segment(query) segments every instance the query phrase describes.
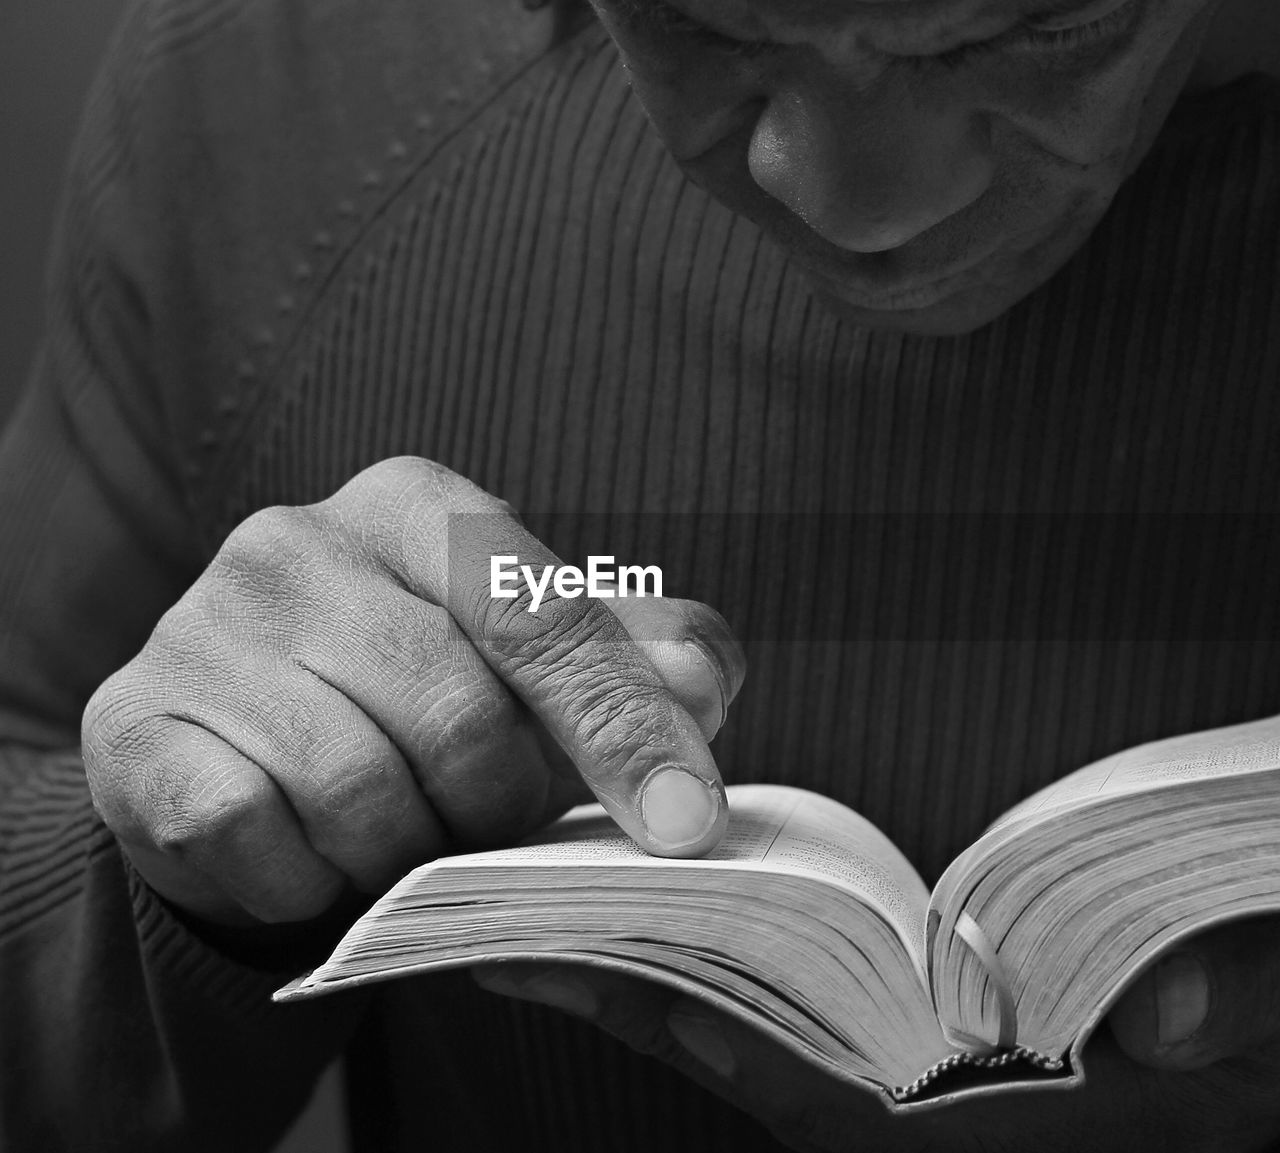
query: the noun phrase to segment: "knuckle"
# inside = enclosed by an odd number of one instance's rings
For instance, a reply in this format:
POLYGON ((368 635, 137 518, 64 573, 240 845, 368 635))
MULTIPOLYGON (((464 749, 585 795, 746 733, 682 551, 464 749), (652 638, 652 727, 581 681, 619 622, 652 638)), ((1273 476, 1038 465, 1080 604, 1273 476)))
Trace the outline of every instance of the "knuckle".
POLYGON ((320 558, 327 556, 320 516, 313 507, 273 506, 253 513, 233 529, 206 572, 214 580, 222 579, 240 585, 276 587, 283 573, 298 574, 313 570, 320 558))
POLYGON ((381 460, 363 469, 318 507, 346 510, 357 508, 364 510, 386 506, 394 509, 406 501, 437 498, 446 492, 455 475, 445 467, 422 457, 402 455, 381 460))
POLYGON ((160 618, 132 667, 137 679, 145 684, 155 709, 171 706, 178 698, 195 699, 212 690, 212 685, 224 679, 226 671, 236 669, 243 654, 283 627, 285 616, 274 604, 270 613, 261 611, 258 598, 244 596, 242 588, 234 588, 206 573, 160 618))
POLYGON ((156 849, 176 857, 187 857, 208 848, 215 857, 224 854, 228 844, 237 840, 261 810, 266 799, 267 783, 247 774, 220 773, 190 782, 167 801, 162 812, 154 822, 150 838, 156 849))
POLYGON ((223 551, 251 558, 273 558, 281 552, 292 550, 300 539, 307 539, 314 535, 316 528, 316 514, 312 508, 299 506, 278 505, 257 510, 234 528, 224 544, 223 551))
POLYGON ((389 757, 367 756, 367 747, 361 743, 352 743, 343 748, 333 748, 328 758, 322 758, 313 773, 308 805, 314 815, 329 823, 351 828, 374 822, 389 808, 395 792, 396 776, 389 757))
POLYGON ((209 759, 212 738, 204 728, 188 720, 178 694, 157 687, 157 667, 143 655, 104 682, 89 701, 82 722, 82 743, 86 776, 95 809, 120 842, 216 877, 247 852, 266 853, 269 837, 252 832, 273 803, 275 786, 265 775, 234 760, 209 759))
POLYGON ((202 838, 202 830, 196 822, 185 817, 179 812, 175 811, 166 814, 147 829, 145 839, 148 845, 167 857, 186 860, 199 845, 202 838))
POLYGON ((384 459, 369 466, 356 476, 348 487, 365 488, 379 492, 398 492, 411 485, 436 483, 450 473, 448 469, 428 459, 411 455, 400 455, 384 459))
POLYGON ((459 669, 448 674, 435 696, 416 720, 410 731, 414 747, 432 749, 433 756, 444 758, 462 751, 493 746, 504 741, 517 719, 514 701, 506 692, 494 691, 471 675, 470 670, 459 669))
MULTIPOLYGON (((344 845, 354 846, 376 859, 397 854, 400 849, 404 830, 396 812, 389 805, 377 803, 366 796, 358 796, 344 813, 341 825, 333 828, 333 840, 344 845)), ((318 836, 316 847, 322 854, 331 859, 335 855, 336 845, 329 845, 325 836, 318 836)))
POLYGON ((343 528, 351 545, 378 567, 403 581, 405 574, 431 569, 439 560, 440 549, 447 550, 449 516, 452 512, 485 511, 494 500, 466 479, 434 461, 415 456, 398 456, 379 461, 360 472, 334 495, 314 508, 343 528))
POLYGON ((81 733, 87 756, 91 755, 96 759, 114 747, 122 731, 126 727, 125 718, 128 711, 128 702, 134 697, 129 686, 128 666, 103 681, 89 699, 82 714, 81 733))
POLYGON ((544 817, 550 777, 533 732, 520 724, 514 702, 504 695, 467 693, 459 704, 451 708, 446 698, 440 698, 420 724, 412 755, 414 776, 434 809, 453 834, 468 842, 504 842, 531 831, 544 817))
POLYGON ((526 586, 510 599, 488 597, 486 589, 476 605, 473 626, 490 656, 502 671, 523 669, 529 666, 553 666, 609 630, 611 623, 618 628, 615 618, 581 598, 560 597, 550 590, 534 612, 533 595, 526 586))
POLYGON ((163 739, 163 720, 151 706, 150 694, 144 680, 135 675, 131 667, 127 666, 103 682, 89 700, 82 717, 81 736, 82 757, 92 799, 99 813, 113 831, 121 833, 134 823, 133 804, 143 769, 163 739))
POLYGON ((597 755, 612 758, 630 755, 647 743, 657 721, 665 728, 667 719, 654 715, 661 699, 652 693, 636 692, 634 686, 623 684, 617 676, 607 671, 585 670, 569 681, 565 693, 565 709, 580 739, 595 750, 597 755))
POLYGON ((316 811, 306 823, 313 828, 313 837, 317 849, 327 856, 339 846, 355 846, 366 850, 396 852, 402 837, 406 810, 405 798, 400 795, 402 783, 399 775, 388 762, 369 763, 359 771, 340 771, 330 774, 322 785, 316 801, 316 811))

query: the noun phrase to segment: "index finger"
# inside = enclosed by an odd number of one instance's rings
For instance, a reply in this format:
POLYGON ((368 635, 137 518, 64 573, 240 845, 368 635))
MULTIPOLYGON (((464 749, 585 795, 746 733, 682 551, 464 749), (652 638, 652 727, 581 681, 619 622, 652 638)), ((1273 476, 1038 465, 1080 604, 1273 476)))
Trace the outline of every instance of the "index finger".
POLYGON ((715 762, 697 723, 672 695, 616 616, 595 599, 558 592, 550 576, 540 597, 521 580, 513 598, 491 595, 492 557, 515 557, 540 577, 563 566, 561 560, 519 523, 508 506, 454 473, 406 457, 378 466, 383 492, 376 518, 382 522, 380 557, 412 593, 445 607, 495 673, 531 710, 566 753, 607 811, 642 848, 662 856, 697 856, 711 849, 721 838, 728 818, 727 800, 715 762))

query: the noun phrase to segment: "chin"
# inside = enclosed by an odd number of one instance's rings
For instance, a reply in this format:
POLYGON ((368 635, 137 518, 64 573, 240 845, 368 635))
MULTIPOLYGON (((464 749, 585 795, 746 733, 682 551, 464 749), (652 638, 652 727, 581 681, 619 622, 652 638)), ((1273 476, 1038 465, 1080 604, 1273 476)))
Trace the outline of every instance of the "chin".
POLYGON ((922 307, 885 309, 868 307, 854 303, 841 295, 838 290, 813 278, 808 278, 816 298, 829 311, 842 320, 862 328, 924 336, 942 337, 961 336, 975 331, 995 321, 1017 303, 1027 293, 993 293, 985 291, 960 291, 944 299, 922 307))
POLYGON ((817 299, 838 317, 860 327, 923 336, 949 337, 965 335, 993 323, 1053 277, 1086 240, 1100 215, 1099 211, 1083 228, 1078 218, 1019 252, 987 261, 931 294, 924 292, 868 303, 853 286, 842 285, 840 277, 820 274, 797 263, 797 269, 809 283, 817 299))

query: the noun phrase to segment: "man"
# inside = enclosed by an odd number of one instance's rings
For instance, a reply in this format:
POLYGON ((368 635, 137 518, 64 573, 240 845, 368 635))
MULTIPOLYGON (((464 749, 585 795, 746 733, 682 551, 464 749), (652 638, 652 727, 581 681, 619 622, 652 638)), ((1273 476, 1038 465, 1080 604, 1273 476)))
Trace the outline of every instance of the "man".
POLYGON ((1261 5, 1151 0, 1073 4, 607 0, 596 23, 567 10, 522 13, 504 4, 152 0, 132 7, 80 136, 52 277, 49 339, 3 448, 4 812, 4 1137, 24 1148, 268 1148, 331 1056, 348 1048, 356 1148, 750 1149, 799 1148, 1260 1148, 1280 1137, 1274 929, 1239 925, 1185 947, 1137 985, 1088 1051, 1089 1086, 892 1121, 874 1099, 818 1078, 751 1034, 659 990, 557 970, 497 970, 480 981, 572 1015, 494 997, 464 980, 401 981, 369 995, 271 1009, 269 990, 322 953, 351 912, 412 864, 453 848, 512 840, 591 789, 651 852, 697 854, 716 842, 726 818, 719 774, 802 783, 854 804, 900 843, 928 877, 1018 797, 1089 758, 1142 739, 1276 713, 1275 400, 1280 114, 1272 81, 1275 17, 1261 5), (661 565, 689 601, 552 601, 537 615, 488 594, 493 554, 539 564, 595 551, 661 565), (674 1067, 631 1054, 593 1023, 674 1067))

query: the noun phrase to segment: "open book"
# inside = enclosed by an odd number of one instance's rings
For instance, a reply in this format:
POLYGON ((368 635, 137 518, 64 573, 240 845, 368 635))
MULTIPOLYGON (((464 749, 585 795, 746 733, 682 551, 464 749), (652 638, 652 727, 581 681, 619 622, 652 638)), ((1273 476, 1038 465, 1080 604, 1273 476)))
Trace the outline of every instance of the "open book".
POLYGON ((1277 718, 1149 744, 1117 754, 1070 775, 1010 810, 946 870, 932 895, 899 850, 869 822, 832 800, 794 788, 763 785, 731 786, 729 832, 711 856, 696 860, 654 859, 636 848, 595 805, 576 809, 522 847, 437 860, 408 874, 355 924, 323 965, 275 994, 282 1002, 423 971, 515 958, 598 964, 665 982, 742 1017, 835 1075, 877 1089, 894 1108, 916 1108, 995 1088, 1080 1082, 1082 1044, 1127 982, 1171 943, 1221 921, 1280 909, 1280 722, 1277 718))

